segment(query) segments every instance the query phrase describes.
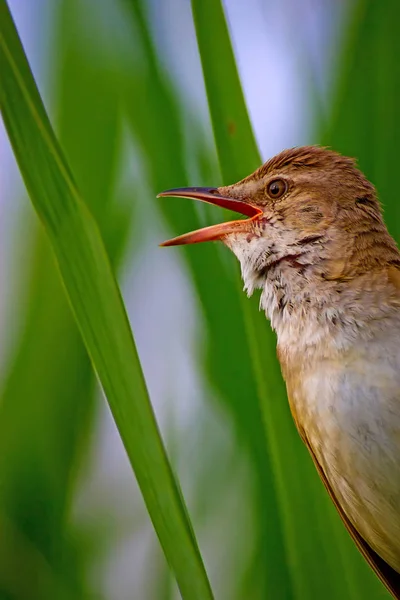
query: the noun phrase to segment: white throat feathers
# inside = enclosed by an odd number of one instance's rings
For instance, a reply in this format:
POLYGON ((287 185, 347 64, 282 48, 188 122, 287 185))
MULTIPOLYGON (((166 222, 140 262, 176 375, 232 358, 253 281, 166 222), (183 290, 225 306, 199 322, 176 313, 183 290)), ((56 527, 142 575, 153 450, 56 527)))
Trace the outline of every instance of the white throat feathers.
POLYGON ((245 290, 250 297, 256 289, 261 289, 260 309, 264 311, 278 337, 279 346, 301 351, 326 344, 331 353, 333 347, 338 351, 348 348, 357 339, 367 340, 383 329, 393 316, 399 316, 397 303, 386 302, 382 292, 388 286, 385 274, 379 271, 360 276, 358 287, 349 286, 347 282, 324 280, 323 266, 324 248, 319 239, 313 239, 290 254, 282 255, 275 253, 273 246, 260 246, 260 238, 256 237, 250 239, 240 235, 234 235, 224 241, 239 260, 245 290))

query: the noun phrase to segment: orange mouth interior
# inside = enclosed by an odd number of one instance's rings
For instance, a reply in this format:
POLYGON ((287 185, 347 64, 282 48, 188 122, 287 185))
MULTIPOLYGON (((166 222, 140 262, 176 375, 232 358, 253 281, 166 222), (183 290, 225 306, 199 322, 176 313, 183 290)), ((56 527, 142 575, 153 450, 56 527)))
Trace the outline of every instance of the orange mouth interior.
POLYGON ((176 237, 159 244, 163 247, 219 240, 229 234, 239 230, 243 230, 243 226, 263 214, 263 211, 258 207, 242 200, 230 198, 220 194, 218 189, 214 188, 201 188, 193 187, 191 188, 177 188, 168 190, 161 193, 156 197, 184 197, 201 201, 233 211, 248 217, 247 219, 243 219, 225 222, 196 230, 176 237))

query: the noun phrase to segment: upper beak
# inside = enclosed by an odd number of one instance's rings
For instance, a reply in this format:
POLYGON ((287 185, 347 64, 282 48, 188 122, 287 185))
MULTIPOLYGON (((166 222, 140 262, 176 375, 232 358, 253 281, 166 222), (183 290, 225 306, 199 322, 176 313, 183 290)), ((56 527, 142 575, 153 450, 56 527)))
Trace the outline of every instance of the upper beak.
POLYGON ((169 196, 180 197, 185 197, 198 200, 234 211, 250 218, 248 219, 225 222, 200 229, 174 238, 164 242, 159 246, 168 246, 197 243, 209 241, 218 240, 229 234, 239 230, 243 230, 244 225, 264 213, 260 208, 246 201, 229 197, 221 194, 217 188, 203 188, 193 187, 191 188, 177 188, 168 190, 161 193, 156 197, 165 197, 169 196))

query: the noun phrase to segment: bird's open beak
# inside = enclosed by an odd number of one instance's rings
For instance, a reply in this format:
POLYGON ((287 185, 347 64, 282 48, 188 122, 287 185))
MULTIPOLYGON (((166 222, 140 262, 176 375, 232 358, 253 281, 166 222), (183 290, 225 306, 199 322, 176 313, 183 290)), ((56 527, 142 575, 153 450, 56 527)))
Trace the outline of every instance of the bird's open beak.
POLYGON ((237 212, 250 218, 243 220, 236 220, 222 223, 203 228, 174 238, 163 242, 160 246, 169 246, 198 243, 202 242, 220 240, 225 236, 239 230, 243 230, 246 224, 262 214, 263 211, 258 207, 246 201, 232 198, 222 195, 217 188, 203 188, 193 187, 191 188, 177 188, 168 190, 161 193, 156 197, 165 197, 169 196, 178 197, 183 197, 198 200, 237 212))

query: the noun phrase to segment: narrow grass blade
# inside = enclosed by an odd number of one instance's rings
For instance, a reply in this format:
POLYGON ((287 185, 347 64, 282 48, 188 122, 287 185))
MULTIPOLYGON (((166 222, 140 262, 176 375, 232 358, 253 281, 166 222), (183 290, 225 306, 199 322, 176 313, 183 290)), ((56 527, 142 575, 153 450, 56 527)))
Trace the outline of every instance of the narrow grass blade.
MULTIPOLYGON (((26 585, 32 600, 49 600, 60 596, 60 588, 66 588, 76 600, 87 596, 87 585, 83 565, 92 558, 81 536, 77 536, 70 514, 80 468, 86 457, 98 406, 93 370, 66 298, 48 241, 35 219, 33 241, 26 254, 29 285, 24 295, 24 306, 14 318, 24 324, 1 391, 0 414, 0 510, 10 522, 10 534, 4 544, 10 546, 23 544, 32 551, 25 556, 27 577, 26 585), (47 587, 46 578, 37 575, 37 562, 54 574, 55 589, 47 587)), ((112 193, 116 152, 118 145, 118 97, 103 54, 95 51, 94 44, 104 42, 92 22, 86 23, 84 32, 77 27, 79 17, 73 9, 73 0, 64 0, 59 4, 62 12, 56 23, 54 48, 57 98, 56 107, 60 136, 88 204, 101 217, 102 233, 107 240, 115 237, 115 243, 108 245, 112 262, 121 254, 127 226, 120 228, 112 193)), ((14 597, 11 585, 20 578, 21 560, 13 551, 2 551, 0 543, 0 589, 14 597)), ((14 276, 18 277, 18 264, 14 276)))
MULTIPOLYGON (((348 585, 356 590, 348 581, 355 579, 351 565, 346 564, 343 554, 343 544, 351 549, 350 541, 345 538, 337 539, 335 529, 338 518, 328 500, 308 457, 295 432, 288 408, 286 396, 275 353, 275 339, 265 321, 264 315, 258 314, 254 302, 243 301, 242 306, 246 319, 255 377, 272 459, 280 506, 280 516, 284 522, 286 549, 290 564, 289 577, 297 598, 320 597, 336 598, 349 597, 348 585), (341 579, 334 574, 339 565, 345 571, 341 579)), ((220 162, 225 184, 233 183, 254 170, 261 163, 247 112, 221 3, 213 0, 191 0, 208 99, 220 162)), ((275 558, 271 551, 270 560, 275 558)), ((354 597, 359 597, 356 591, 354 597)))
MULTIPOLYGON (((250 455, 249 464, 252 470, 253 488, 247 491, 252 503, 250 508, 258 525, 256 538, 247 560, 246 579, 251 581, 258 598, 264 598, 268 594, 290 598, 287 573, 283 565, 285 560, 275 487, 260 409, 257 399, 257 391, 241 303, 244 295, 239 291, 235 261, 228 252, 214 244, 206 244, 199 248, 185 248, 181 250, 188 263, 205 320, 205 375, 215 389, 226 412, 232 415, 239 454, 244 451, 250 455)), ((138 0, 124 0, 128 16, 132 22, 132 32, 143 56, 140 73, 127 63, 126 90, 126 110, 135 139, 139 141, 151 179, 154 194, 167 188, 189 184, 185 159, 185 147, 182 134, 183 120, 178 110, 178 100, 162 67, 163 61, 157 54, 145 17, 145 3, 138 0), (152 90, 146 96, 141 93, 142 89, 152 90)), ((157 206, 174 234, 204 226, 194 204, 158 201, 157 206)), ((200 142, 195 148, 197 163, 200 171, 210 178, 218 171, 217 165, 211 165, 215 152, 200 142)), ((191 115, 190 138, 193 142, 197 129, 204 125, 196 122, 196 115, 191 115)), ((215 178, 192 183, 216 185, 215 178)), ((121 62, 129 57, 129 48, 121 56, 121 62)), ((233 550, 241 555, 242 550, 239 546, 233 550)))
POLYGON ((0 41, 1 85, 0 103, 3 117, 20 169, 33 204, 49 236, 76 320, 109 403, 157 533, 171 567, 175 574, 183 597, 189 599, 211 599, 212 594, 180 492, 171 470, 155 421, 126 314, 98 228, 81 198, 56 140, 31 73, 6 2, 1 0, 0 5, 1 36, 0 41))

